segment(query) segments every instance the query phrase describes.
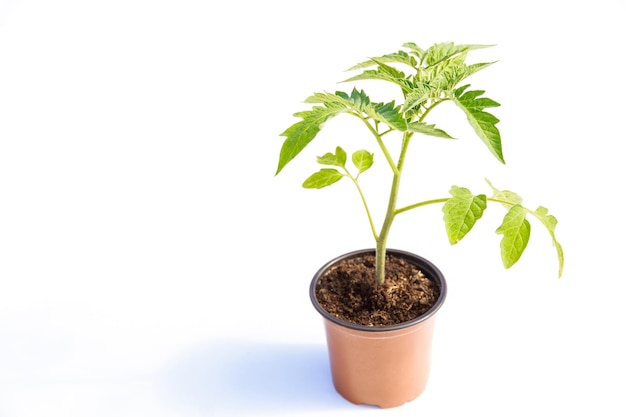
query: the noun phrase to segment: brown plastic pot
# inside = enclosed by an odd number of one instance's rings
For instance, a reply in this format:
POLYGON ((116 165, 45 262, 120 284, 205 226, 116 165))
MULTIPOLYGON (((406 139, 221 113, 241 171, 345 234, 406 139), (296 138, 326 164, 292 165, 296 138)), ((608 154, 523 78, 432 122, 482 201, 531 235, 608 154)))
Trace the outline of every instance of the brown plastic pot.
POLYGON ((375 405, 385 409, 399 406, 418 397, 425 389, 429 375, 431 358, 431 352, 435 314, 444 302, 447 290, 446 283, 443 275, 437 267, 427 260, 417 255, 404 251, 389 249, 387 253, 402 257, 416 266, 428 277, 436 282, 440 289, 440 295, 434 306, 426 313, 410 321, 393 326, 377 327, 358 325, 340 320, 323 309, 316 299, 315 292, 318 280, 334 265, 342 260, 375 253, 374 249, 366 249, 347 253, 332 260, 318 270, 313 279, 310 288, 310 295, 313 305, 324 318, 327 342, 333 383, 338 393, 352 403, 375 405))

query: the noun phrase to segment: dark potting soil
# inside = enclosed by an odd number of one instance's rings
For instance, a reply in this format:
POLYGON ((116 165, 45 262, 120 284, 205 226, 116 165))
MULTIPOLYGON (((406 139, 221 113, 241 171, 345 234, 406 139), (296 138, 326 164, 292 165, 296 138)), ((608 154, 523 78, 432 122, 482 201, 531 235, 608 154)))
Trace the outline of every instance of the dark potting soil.
POLYGON ((350 323, 371 326, 387 326, 401 323, 414 319, 428 311, 436 302, 440 293, 438 285, 429 279, 416 267, 403 258, 387 255, 385 269, 385 281, 382 285, 376 284, 375 271, 375 256, 370 254, 342 261, 329 270, 318 282, 316 290, 316 297, 320 305, 332 315, 350 323))

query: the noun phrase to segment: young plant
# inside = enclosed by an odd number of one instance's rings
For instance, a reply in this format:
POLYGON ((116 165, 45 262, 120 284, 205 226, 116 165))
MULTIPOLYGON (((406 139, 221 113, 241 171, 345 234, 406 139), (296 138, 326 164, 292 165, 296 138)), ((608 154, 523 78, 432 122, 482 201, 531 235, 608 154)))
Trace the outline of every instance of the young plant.
POLYGON ((501 234, 501 257, 505 268, 509 268, 517 262, 528 244, 531 228, 527 215, 535 217, 547 228, 556 249, 559 266, 558 275, 562 275, 564 260, 563 250, 555 236, 556 218, 543 206, 533 210, 522 205, 522 198, 514 192, 498 190, 487 180, 492 192, 491 198, 481 194, 475 195, 467 188, 452 186, 448 197, 418 202, 402 207, 397 206, 401 178, 410 142, 416 133, 440 138, 453 139, 448 133, 425 121, 434 108, 445 102, 451 102, 464 112, 471 127, 497 160, 504 164, 500 133, 496 125, 500 120, 484 109, 500 106, 497 102, 484 96, 484 90, 469 90, 470 84, 458 85, 469 76, 489 66, 491 62, 470 64, 464 63, 469 51, 488 47, 484 45, 458 45, 450 42, 436 44, 425 50, 413 43, 404 43, 403 50, 366 60, 348 70, 363 70, 358 74, 344 81, 379 80, 393 84, 401 90, 404 102, 396 105, 395 101, 375 103, 363 90, 353 89, 350 94, 340 91, 333 93, 315 93, 304 101, 314 105, 311 109, 293 114, 302 119, 285 130, 281 135, 285 137, 280 153, 276 175, 313 140, 328 120, 342 113, 358 118, 372 135, 392 173, 386 213, 380 230, 376 228, 364 194, 359 182, 360 175, 371 167, 374 161, 372 152, 359 149, 350 156, 356 172, 351 172, 347 166, 347 153, 338 145, 335 150, 317 158, 319 164, 326 166, 306 179, 302 187, 319 189, 335 183, 345 177, 354 183, 363 203, 376 244, 376 275, 378 284, 383 284, 385 277, 385 259, 388 236, 396 215, 430 204, 443 204, 443 218, 450 244, 456 244, 469 232, 487 207, 488 202, 501 204, 508 209, 496 233, 501 234), (396 159, 391 154, 385 140, 393 133, 401 134, 401 147, 396 159), (405 73, 400 68, 410 71, 405 73))

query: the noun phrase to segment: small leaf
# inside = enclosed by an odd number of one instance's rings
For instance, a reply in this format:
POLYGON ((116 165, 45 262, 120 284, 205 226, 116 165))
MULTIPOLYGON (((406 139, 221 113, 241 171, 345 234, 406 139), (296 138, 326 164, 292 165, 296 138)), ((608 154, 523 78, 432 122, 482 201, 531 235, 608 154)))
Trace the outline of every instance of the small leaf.
POLYGON ((470 83, 466 85, 462 86, 454 90, 454 96, 458 98, 459 97, 464 93, 466 89, 470 87, 470 83))
POLYGON ((323 103, 327 106, 336 107, 346 111, 352 110, 363 113, 377 121, 382 122, 395 129, 402 131, 406 130, 406 122, 400 110, 400 106, 396 106, 394 101, 387 103, 372 103, 369 97, 363 90, 359 91, 355 87, 349 95, 343 91, 338 91, 334 94, 324 93, 318 93, 308 98, 306 102, 315 103, 323 103))
POLYGON ((442 209, 444 213, 444 221, 450 244, 456 244, 472 229, 477 220, 481 218, 483 213, 487 206, 486 195, 481 195, 475 196, 466 188, 453 186, 450 191, 451 197, 444 205, 442 209))
POLYGON ((276 175, 314 139, 321 129, 324 123, 331 118, 347 110, 346 106, 334 101, 326 101, 323 106, 314 106, 311 110, 295 113, 294 116, 303 118, 302 120, 293 124, 280 135, 286 137, 281 148, 276 175))
POLYGON ((386 64, 382 61, 377 59, 378 58, 372 58, 371 61, 372 61, 377 65, 380 72, 388 74, 390 78, 395 79, 404 79, 406 78, 405 74, 401 71, 393 67, 386 64))
POLYGON ((475 73, 495 63, 496 62, 488 62, 484 63, 477 63, 466 66, 466 70, 463 78, 466 78, 475 73))
POLYGON ((442 92, 434 88, 428 83, 417 81, 411 90, 406 96, 405 101, 402 107, 402 112, 406 112, 412 109, 416 109, 425 102, 430 99, 438 98, 441 93, 442 92))
POLYGON ((374 108, 367 112, 368 115, 375 119, 388 125, 388 126, 401 132, 407 131, 407 123, 400 110, 400 106, 395 106, 395 102, 393 101, 389 103, 377 103, 374 108))
POLYGON ((362 71, 362 73, 342 81, 343 83, 348 82, 363 80, 378 80, 390 82, 395 84, 401 87, 404 92, 407 93, 411 90, 410 82, 406 79, 402 73, 398 71, 403 76, 395 75, 397 76, 392 75, 389 70, 384 70, 380 66, 375 69, 362 71))
POLYGON ((406 130, 410 132, 420 133, 432 136, 444 138, 449 139, 455 139, 449 135, 444 131, 435 127, 435 125, 429 125, 425 123, 421 122, 413 122, 409 123, 406 130))
MULTIPOLYGON (((557 224, 557 219, 552 215, 548 215, 548 210, 544 207, 540 206, 534 211, 525 208, 524 210, 538 218, 546 228, 550 234, 553 244, 556 248, 559 265, 558 277, 562 276, 564 264, 564 253, 561 245, 557 240, 555 234, 555 228, 557 224)), ((523 198, 514 192, 507 190, 498 190, 488 179, 484 179, 493 190, 493 199, 502 201, 504 206, 508 207, 512 205, 521 205, 523 198)))
POLYGON ((492 153, 500 162, 504 163, 500 133, 496 125, 500 120, 488 112, 482 111, 487 107, 496 107, 500 104, 488 98, 479 98, 485 91, 465 91, 468 86, 464 86, 454 91, 453 100, 465 113, 470 124, 478 136, 487 146, 492 153))
POLYGON ((369 97, 363 90, 359 91, 354 87, 349 97, 345 92, 337 91, 335 94, 343 99, 348 102, 351 107, 359 111, 363 111, 370 106, 371 102, 369 97))
MULTIPOLYGON (((328 107, 332 105, 336 105, 345 107, 347 104, 345 98, 339 94, 334 94, 325 92, 321 93, 318 92, 309 97, 305 99, 304 103, 317 104, 323 104, 328 107)), ((342 94, 345 95, 345 93, 342 94)))
POLYGON ((420 60, 420 62, 423 58, 425 51, 413 42, 408 42, 403 44, 403 47, 410 49, 412 53, 416 55, 420 60))
POLYGON ((359 171, 359 174, 365 171, 370 168, 373 164, 373 154, 365 150, 360 150, 353 153, 352 157, 352 161, 355 166, 359 171))
POLYGON ((346 162, 347 158, 347 154, 341 147, 337 146, 335 154, 331 153, 327 153, 321 157, 317 157, 317 161, 319 164, 326 165, 345 167, 346 162))
POLYGON ((376 65, 380 63, 399 63, 404 64, 410 66, 414 68, 417 64, 415 58, 404 51, 399 51, 395 53, 387 54, 382 56, 369 59, 354 66, 348 69, 348 71, 370 67, 376 65))
POLYGON ((511 207, 505 216, 501 225, 497 228, 496 233, 503 235, 500 246, 501 248, 501 257, 505 268, 509 268, 515 264, 519 259, 527 246, 530 236, 530 224, 526 218, 526 209, 519 204, 511 207))
POLYGON ((564 253, 561 244, 557 240, 555 234, 555 230, 557 223, 557 219, 552 215, 548 215, 548 209, 544 207, 540 206, 533 214, 541 221, 548 230, 552 238, 553 244, 555 246, 559 263, 559 271, 558 276, 561 277, 563 272, 564 264, 564 253))
POLYGON ((331 185, 335 183, 344 177, 344 175, 335 169, 328 168, 324 168, 308 177, 302 185, 305 188, 312 188, 319 189, 331 185))
POLYGON ((433 66, 450 59, 459 54, 467 52, 471 50, 487 48, 493 45, 484 45, 468 44, 456 45, 452 42, 436 43, 427 49, 424 54, 424 61, 426 65, 433 66))

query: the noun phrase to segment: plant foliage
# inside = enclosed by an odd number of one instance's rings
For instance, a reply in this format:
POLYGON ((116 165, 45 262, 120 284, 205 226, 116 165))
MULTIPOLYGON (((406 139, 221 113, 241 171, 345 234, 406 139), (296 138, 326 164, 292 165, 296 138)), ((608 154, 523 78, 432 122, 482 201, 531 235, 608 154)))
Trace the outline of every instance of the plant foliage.
POLYGON ((485 48, 490 45, 457 44, 445 41, 424 49, 413 43, 405 43, 401 50, 365 60, 348 70, 359 72, 342 82, 354 83, 364 80, 376 80, 391 84, 401 92, 404 102, 374 102, 365 92, 354 87, 349 93, 343 91, 314 93, 304 101, 312 108, 294 114, 299 120, 285 130, 281 135, 284 139, 279 158, 276 174, 280 173, 319 133, 327 121, 340 114, 346 114, 360 119, 372 135, 393 175, 386 214, 381 226, 377 228, 370 212, 365 195, 359 184, 359 176, 374 164, 374 153, 364 149, 358 150, 351 155, 352 166, 347 167, 348 155, 339 145, 335 150, 317 158, 317 162, 325 167, 307 177, 302 186, 306 188, 325 188, 347 177, 354 183, 364 205, 376 244, 378 283, 384 282, 384 258, 389 231, 396 215, 428 204, 443 203, 443 219, 450 244, 455 244, 464 238, 482 216, 489 203, 498 203, 505 207, 505 215, 496 232, 502 236, 500 247, 503 264, 507 269, 518 261, 528 244, 531 230, 527 215, 534 216, 548 230, 557 252, 560 277, 563 270, 564 259, 563 250, 555 235, 556 220, 544 206, 532 211, 522 205, 522 199, 515 192, 498 190, 488 181, 494 195, 488 197, 484 194, 475 195, 466 188, 454 186, 450 189, 450 197, 423 201, 401 208, 396 207, 400 183, 400 178, 409 144, 415 134, 437 138, 452 139, 451 135, 437 126, 426 122, 427 117, 437 106, 447 102, 457 106, 465 115, 478 138, 493 156, 501 163, 505 163, 497 117, 485 110, 501 106, 495 100, 485 97, 485 90, 473 89, 464 81, 472 75, 490 66, 492 62, 466 64, 469 51, 485 48), (386 143, 387 135, 394 132, 402 136, 402 145, 398 155, 392 156, 386 143))

